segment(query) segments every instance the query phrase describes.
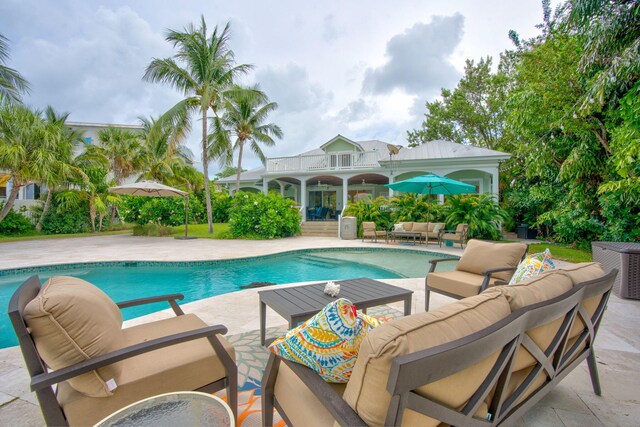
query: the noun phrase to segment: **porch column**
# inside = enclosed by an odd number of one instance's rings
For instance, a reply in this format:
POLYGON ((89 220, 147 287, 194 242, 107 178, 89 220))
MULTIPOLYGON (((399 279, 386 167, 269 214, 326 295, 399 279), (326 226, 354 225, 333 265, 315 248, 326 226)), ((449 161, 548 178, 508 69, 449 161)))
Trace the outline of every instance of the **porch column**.
POLYGON ((499 200, 499 175, 498 168, 495 168, 491 174, 492 189, 492 193, 494 194, 496 198, 496 202, 500 201, 499 200))
POLYGON ((342 199, 342 210, 346 209, 348 201, 348 178, 344 177, 342 179, 342 192, 343 190, 342 199))
POLYGON ((302 207, 302 221, 305 222, 307 218, 307 213, 306 209, 307 205, 307 199, 306 182, 306 178, 301 178, 301 183, 300 192, 301 190, 300 204, 302 207))
MULTIPOLYGON (((393 183, 395 182, 394 177, 394 175, 390 174, 388 178, 389 180, 389 184, 393 183)), ((389 198, 393 197, 394 193, 394 190, 390 188, 389 189, 389 198)))
POLYGON ((268 192, 268 180, 267 182, 266 178, 263 178, 262 192, 266 195, 268 192))
POLYGON ((278 183, 280 187, 280 192, 281 196, 284 196, 285 190, 285 184, 283 182, 279 181, 278 182, 278 183))

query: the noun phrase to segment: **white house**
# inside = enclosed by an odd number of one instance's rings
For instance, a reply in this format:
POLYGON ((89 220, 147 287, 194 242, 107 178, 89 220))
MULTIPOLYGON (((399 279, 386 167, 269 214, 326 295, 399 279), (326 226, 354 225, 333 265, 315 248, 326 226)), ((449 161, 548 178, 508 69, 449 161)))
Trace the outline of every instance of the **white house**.
MULTIPOLYGON (((241 173, 241 191, 266 191, 274 190, 308 208, 327 207, 327 218, 334 218, 347 205, 347 201, 364 197, 393 196, 393 191, 383 185, 428 173, 449 177, 475 186, 477 193, 499 193, 498 180, 500 163, 510 158, 511 154, 470 145, 465 145, 437 139, 413 148, 391 145, 378 140, 362 141, 353 141, 339 134, 318 148, 295 156, 288 157, 268 158, 265 167, 255 169, 241 173)), ((236 177, 232 176, 217 181, 234 192, 236 177)), ((306 221, 306 209, 303 209, 303 221, 306 221)))

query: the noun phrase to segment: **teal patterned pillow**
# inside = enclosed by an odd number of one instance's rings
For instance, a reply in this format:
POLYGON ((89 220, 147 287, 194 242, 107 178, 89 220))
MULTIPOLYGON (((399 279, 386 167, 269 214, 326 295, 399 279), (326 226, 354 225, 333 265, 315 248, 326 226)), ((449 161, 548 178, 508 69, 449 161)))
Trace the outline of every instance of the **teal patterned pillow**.
POLYGON ((539 275, 544 272, 555 268, 550 250, 547 248, 544 252, 533 254, 526 257, 518 266, 516 271, 510 280, 509 285, 513 285, 525 280, 539 275))
POLYGON ((327 382, 340 383, 346 383, 349 379, 357 358, 359 347, 367 332, 374 327, 379 325, 378 320, 357 311, 355 306, 347 299, 342 298, 328 304, 318 313, 306 322, 291 330, 284 336, 275 340, 269 347, 270 351, 284 358, 304 365, 314 370, 327 382))

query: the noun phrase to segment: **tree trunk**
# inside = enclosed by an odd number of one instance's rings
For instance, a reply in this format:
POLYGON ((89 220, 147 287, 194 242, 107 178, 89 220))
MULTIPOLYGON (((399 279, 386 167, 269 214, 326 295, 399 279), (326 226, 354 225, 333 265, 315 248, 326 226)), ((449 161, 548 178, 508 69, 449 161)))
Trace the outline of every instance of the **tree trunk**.
POLYGON ((240 180, 241 170, 242 172, 241 164, 243 152, 243 145, 244 141, 240 140, 239 143, 238 166, 237 164, 236 186, 236 195, 240 188, 240 180))
POLYGON ((10 210, 11 210, 18 195, 21 185, 15 183, 15 179, 10 193, 0 213, 0 222, 4 219, 10 210))
POLYGON ((95 232, 95 227, 96 211, 95 202, 92 200, 90 200, 90 207, 89 205, 90 212, 91 232, 95 232))
POLYGON ((44 218, 50 207, 52 198, 52 191, 50 188, 47 193, 47 195, 43 209, 40 217, 37 224, 36 224, 35 228, 37 231, 41 231, 44 218))
POLYGON ((207 214, 208 227, 208 231, 211 235, 213 233, 212 216, 212 211, 210 189, 208 173, 208 166, 207 143, 207 110, 203 108, 202 115, 202 157, 204 180, 204 187, 206 204, 207 214))
POLYGON ((106 214, 102 213, 98 215, 99 221, 99 226, 98 231, 102 232, 101 231, 103 223, 103 219, 105 215, 106 214))

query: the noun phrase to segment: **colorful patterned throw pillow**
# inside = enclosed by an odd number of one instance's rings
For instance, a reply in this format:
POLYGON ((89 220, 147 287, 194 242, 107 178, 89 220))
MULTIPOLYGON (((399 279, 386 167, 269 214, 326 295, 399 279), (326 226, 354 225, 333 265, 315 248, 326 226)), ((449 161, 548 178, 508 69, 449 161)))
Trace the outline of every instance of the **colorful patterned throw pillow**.
POLYGON ((325 381, 335 383, 344 383, 348 382, 356 360, 361 342, 369 330, 379 325, 378 320, 357 311, 355 306, 347 299, 341 298, 329 304, 313 317, 297 327, 291 330, 284 336, 275 340, 269 347, 270 351, 284 358, 304 365, 316 371, 325 381))
POLYGON ((518 266, 508 285, 514 285, 526 279, 537 276, 544 272, 555 268, 550 250, 547 248, 544 252, 533 254, 526 257, 518 266))
POLYGON ((400 223, 396 224, 394 224, 394 230, 392 231, 399 232, 404 232, 404 224, 400 223))

